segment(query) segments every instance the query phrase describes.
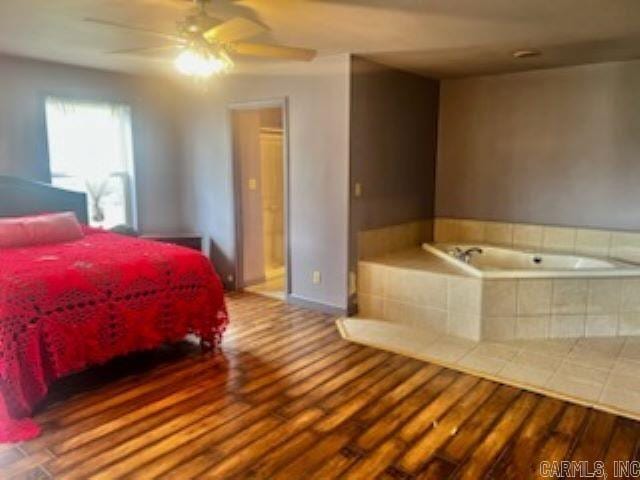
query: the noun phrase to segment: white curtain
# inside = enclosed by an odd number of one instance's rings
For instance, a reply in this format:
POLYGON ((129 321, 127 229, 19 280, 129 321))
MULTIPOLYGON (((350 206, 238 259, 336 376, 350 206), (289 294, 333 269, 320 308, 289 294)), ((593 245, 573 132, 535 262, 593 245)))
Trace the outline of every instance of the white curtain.
POLYGON ((131 111, 128 105, 101 103, 94 103, 50 97, 46 101, 46 115, 50 166, 53 183, 64 187, 82 191, 88 194, 92 224, 109 227, 121 223, 133 224, 133 165, 131 111))

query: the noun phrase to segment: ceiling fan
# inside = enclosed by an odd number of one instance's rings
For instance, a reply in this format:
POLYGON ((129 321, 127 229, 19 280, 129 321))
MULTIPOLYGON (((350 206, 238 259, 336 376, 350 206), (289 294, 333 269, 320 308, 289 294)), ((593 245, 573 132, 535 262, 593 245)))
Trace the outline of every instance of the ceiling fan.
POLYGON ((244 17, 237 17, 224 21, 210 15, 206 8, 210 0, 193 0, 198 10, 177 22, 175 34, 118 22, 95 18, 84 18, 88 22, 133 31, 163 38, 168 41, 166 45, 118 50, 109 53, 120 54, 152 54, 177 48, 181 51, 174 61, 177 70, 186 75, 199 78, 207 78, 230 70, 234 64, 232 57, 239 55, 287 60, 309 61, 316 57, 316 51, 309 49, 249 42, 243 41, 266 31, 265 27, 244 17))

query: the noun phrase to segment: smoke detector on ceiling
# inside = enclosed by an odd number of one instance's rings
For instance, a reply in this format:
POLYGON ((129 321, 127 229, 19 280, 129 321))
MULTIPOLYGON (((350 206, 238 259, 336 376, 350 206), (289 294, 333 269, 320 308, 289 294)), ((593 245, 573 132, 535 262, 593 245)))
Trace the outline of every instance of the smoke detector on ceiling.
POLYGON ((541 52, 539 50, 531 49, 520 49, 522 50, 517 50, 513 52, 512 51, 512 56, 517 59, 536 57, 541 55, 541 52))

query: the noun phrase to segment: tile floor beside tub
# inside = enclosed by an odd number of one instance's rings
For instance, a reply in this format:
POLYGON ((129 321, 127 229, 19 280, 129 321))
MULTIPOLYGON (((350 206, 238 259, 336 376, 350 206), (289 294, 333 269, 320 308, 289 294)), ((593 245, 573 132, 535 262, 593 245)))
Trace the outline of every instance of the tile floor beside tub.
POLYGON ((347 340, 372 346, 428 361, 534 391, 630 417, 640 420, 640 337, 582 338, 542 340, 472 341, 424 329, 420 331, 386 321, 354 317, 338 319, 337 325, 343 337, 347 340))

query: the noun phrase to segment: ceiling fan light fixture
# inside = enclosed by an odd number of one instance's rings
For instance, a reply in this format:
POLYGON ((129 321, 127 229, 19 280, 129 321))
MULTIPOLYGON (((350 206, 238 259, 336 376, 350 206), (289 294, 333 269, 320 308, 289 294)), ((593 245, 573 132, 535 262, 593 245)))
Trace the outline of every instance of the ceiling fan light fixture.
POLYGON ((175 67, 181 74, 195 78, 206 79, 219 74, 227 72, 233 65, 228 56, 213 53, 213 52, 191 48, 185 48, 177 57, 174 62, 175 67))
POLYGON ((292 61, 311 61, 316 57, 317 51, 306 48, 248 42, 244 41, 268 31, 268 27, 244 17, 237 17, 226 20, 222 20, 209 14, 206 7, 210 0, 193 0, 199 7, 198 11, 177 22, 175 34, 114 21, 95 18, 85 18, 85 21, 105 26, 152 35, 170 41, 169 45, 118 50, 110 53, 143 55, 159 50, 179 48, 181 53, 173 60, 174 67, 182 74, 198 80, 204 80, 231 70, 234 66, 233 59, 236 55, 292 61))

